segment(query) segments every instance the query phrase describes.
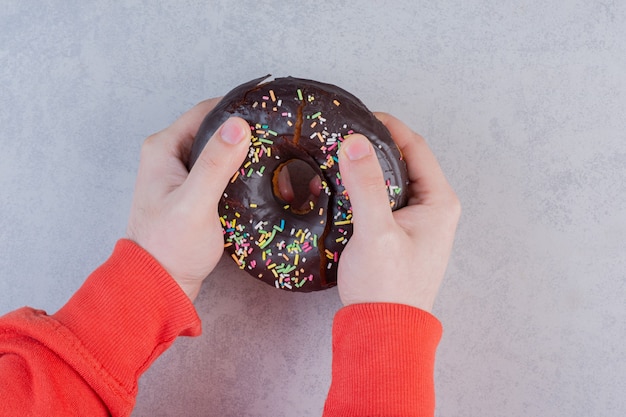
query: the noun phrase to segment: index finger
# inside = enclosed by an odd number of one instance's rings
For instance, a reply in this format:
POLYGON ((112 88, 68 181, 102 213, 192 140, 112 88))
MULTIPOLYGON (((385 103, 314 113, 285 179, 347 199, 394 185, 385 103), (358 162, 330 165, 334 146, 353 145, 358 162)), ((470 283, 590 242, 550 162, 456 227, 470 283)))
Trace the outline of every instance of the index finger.
POLYGON ((389 130, 394 141, 401 151, 406 162, 409 176, 411 191, 409 198, 409 204, 422 204, 443 199, 448 199, 456 196, 447 180, 435 156, 427 144, 423 137, 414 132, 400 120, 389 114, 376 111, 375 115, 389 130))
POLYGON ((183 114, 170 126, 166 129, 171 129, 180 136, 195 136, 200 125, 205 116, 214 108, 221 99, 220 97, 205 100, 197 104, 183 114))
POLYGON ((194 139, 202 122, 207 114, 219 103, 222 97, 218 97, 205 100, 197 104, 183 114, 169 126, 160 132, 165 134, 157 136, 166 138, 175 149, 178 157, 186 164, 194 139))

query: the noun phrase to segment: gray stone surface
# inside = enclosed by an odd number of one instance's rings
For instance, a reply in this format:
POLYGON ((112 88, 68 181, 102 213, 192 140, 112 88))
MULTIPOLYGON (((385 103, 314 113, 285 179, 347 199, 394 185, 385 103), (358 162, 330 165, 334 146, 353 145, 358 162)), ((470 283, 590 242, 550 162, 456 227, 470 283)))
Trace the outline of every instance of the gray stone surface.
MULTIPOLYGON (((109 253, 124 232, 142 140, 200 100, 222 94, 243 81, 268 73, 306 77, 337 84, 356 94, 373 109, 394 113, 427 138, 465 206, 454 253, 435 311, 446 327, 435 368, 439 416, 626 416, 626 78, 626 1, 468 1, 424 2, 411 0, 286 2, 282 1, 58 1, 0 0, 0 315, 25 304, 55 312, 109 253)), ((340 305, 336 290, 310 295, 289 295, 249 279, 225 259, 207 282, 196 304, 205 328, 201 338, 178 340, 141 379, 135 416, 320 416, 330 379, 332 317, 340 305)))

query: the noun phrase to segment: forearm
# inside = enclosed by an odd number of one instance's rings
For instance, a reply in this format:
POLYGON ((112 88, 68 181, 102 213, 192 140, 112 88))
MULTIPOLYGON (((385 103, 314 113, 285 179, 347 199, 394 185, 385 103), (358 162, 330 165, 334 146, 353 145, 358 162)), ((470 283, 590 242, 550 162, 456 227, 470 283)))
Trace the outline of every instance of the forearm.
POLYGON ((112 256, 88 278, 84 284, 60 311, 50 317, 42 311, 23 308, 0 318, 0 396, 9 399, 0 403, 0 415, 47 415, 53 410, 56 415, 129 415, 134 404, 138 378, 162 352, 170 346, 178 335, 199 335, 200 322, 189 299, 161 266, 147 253, 130 241, 123 240, 118 243, 112 256))
POLYGON ((424 311, 404 305, 379 303, 350 305, 337 312, 333 326, 333 352, 332 381, 324 412, 324 417, 343 416, 393 416, 418 417, 434 415, 435 399, 433 375, 436 349, 442 334, 441 324, 435 317, 424 311))

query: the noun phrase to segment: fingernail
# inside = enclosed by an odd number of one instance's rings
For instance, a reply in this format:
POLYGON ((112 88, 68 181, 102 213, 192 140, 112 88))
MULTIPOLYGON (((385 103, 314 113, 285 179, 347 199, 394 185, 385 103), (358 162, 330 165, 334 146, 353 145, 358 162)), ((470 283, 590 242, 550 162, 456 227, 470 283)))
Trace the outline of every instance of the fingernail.
POLYGON ((231 118, 226 121, 222 126, 220 130, 220 135, 223 141, 230 144, 234 145, 239 143, 246 138, 247 131, 242 128, 242 124, 231 118))
POLYGON ((364 136, 359 134, 360 135, 351 135, 350 140, 344 143, 343 150, 348 158, 353 161, 361 159, 371 154, 372 150, 371 144, 368 139, 364 136))

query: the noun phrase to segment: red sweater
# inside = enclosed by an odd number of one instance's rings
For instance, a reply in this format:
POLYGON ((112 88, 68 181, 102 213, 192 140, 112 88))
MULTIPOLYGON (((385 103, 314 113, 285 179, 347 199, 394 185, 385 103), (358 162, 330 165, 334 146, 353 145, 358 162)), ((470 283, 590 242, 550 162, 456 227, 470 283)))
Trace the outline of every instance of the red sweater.
MULTIPOLYGON (((0 318, 0 416, 128 416, 135 403, 138 378, 178 336, 198 336, 201 331, 200 321, 192 304, 180 288, 155 259, 131 241, 121 240, 108 260, 90 276, 84 284, 56 314, 49 316, 43 311, 23 307, 0 318)), ((412 307, 395 304, 362 304, 341 308, 334 318, 332 380, 323 416, 432 416, 434 412, 433 372, 435 353, 441 334, 441 325, 432 315, 412 307)))

